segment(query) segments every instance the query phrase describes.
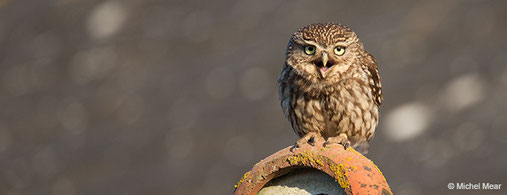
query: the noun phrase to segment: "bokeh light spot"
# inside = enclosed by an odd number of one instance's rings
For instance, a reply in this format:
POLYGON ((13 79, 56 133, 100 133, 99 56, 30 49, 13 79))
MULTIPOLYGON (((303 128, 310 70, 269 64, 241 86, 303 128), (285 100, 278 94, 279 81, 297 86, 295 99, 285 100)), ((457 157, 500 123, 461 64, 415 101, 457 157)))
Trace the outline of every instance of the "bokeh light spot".
POLYGON ((92 12, 88 18, 88 28, 91 35, 95 38, 105 38, 111 36, 119 30, 123 24, 126 17, 126 11, 120 3, 119 1, 106 1, 99 5, 94 8, 92 12))
POLYGON ((397 107, 387 114, 386 119, 386 125, 385 132, 389 138, 395 141, 403 141, 411 139, 416 137, 422 133, 429 126, 431 122, 431 111, 428 107, 421 103, 417 102, 413 102, 411 103, 404 104, 397 107))
POLYGON ((485 85, 481 78, 477 75, 473 74, 467 74, 454 79, 450 82, 449 82, 445 88, 442 99, 443 99, 444 105, 452 111, 459 111, 473 105, 477 103, 484 97, 485 89, 485 85))

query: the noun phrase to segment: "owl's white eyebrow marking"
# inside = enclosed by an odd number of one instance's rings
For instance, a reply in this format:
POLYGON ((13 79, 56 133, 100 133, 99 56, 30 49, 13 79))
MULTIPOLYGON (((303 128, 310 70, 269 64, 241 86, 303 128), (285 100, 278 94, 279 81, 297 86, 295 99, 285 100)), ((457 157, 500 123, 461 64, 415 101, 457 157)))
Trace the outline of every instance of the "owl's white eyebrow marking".
POLYGON ((308 40, 303 40, 303 42, 307 44, 316 46, 319 50, 324 50, 327 49, 321 46, 321 45, 314 41, 308 40))
POLYGON ((348 46, 353 43, 349 41, 345 41, 331 45, 327 46, 327 48, 325 48, 321 45, 314 41, 310 40, 301 40, 306 44, 307 44, 315 46, 320 50, 324 50, 333 49, 338 46, 348 47, 348 46))

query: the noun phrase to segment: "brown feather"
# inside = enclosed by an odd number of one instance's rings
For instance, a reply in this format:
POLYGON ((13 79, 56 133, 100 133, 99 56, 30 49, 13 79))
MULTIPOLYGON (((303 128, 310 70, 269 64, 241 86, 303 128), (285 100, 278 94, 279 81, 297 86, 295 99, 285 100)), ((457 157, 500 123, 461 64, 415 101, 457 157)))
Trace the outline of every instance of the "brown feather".
POLYGON ((378 121, 378 108, 382 101, 382 90, 381 79, 375 59, 369 53, 365 51, 361 42, 355 33, 343 25, 331 23, 311 24, 300 29, 292 35, 287 48, 286 61, 278 80, 281 105, 285 115, 298 136, 302 137, 310 132, 315 132, 326 138, 336 137, 341 134, 345 135, 352 146, 364 153, 368 151, 368 142, 373 137, 378 121), (321 59, 323 55, 329 56, 329 68, 323 75, 320 71, 323 66, 321 59), (313 54, 305 54, 304 47, 308 45, 314 45, 317 51, 313 54), (346 48, 345 54, 341 55, 333 54, 333 49, 338 46, 346 48))

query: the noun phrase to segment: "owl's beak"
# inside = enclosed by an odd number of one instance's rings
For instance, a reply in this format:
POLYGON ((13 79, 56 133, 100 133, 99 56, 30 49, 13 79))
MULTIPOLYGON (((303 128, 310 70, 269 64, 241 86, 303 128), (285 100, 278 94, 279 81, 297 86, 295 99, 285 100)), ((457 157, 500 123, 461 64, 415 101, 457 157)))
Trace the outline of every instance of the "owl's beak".
POLYGON ((327 68, 327 63, 329 59, 328 58, 328 54, 324 52, 323 54, 322 52, 322 65, 324 66, 320 67, 319 67, 321 75, 323 76, 321 77, 325 77, 327 75, 325 75, 329 68, 328 66, 327 68))
POLYGON ((325 67, 326 67, 328 60, 328 54, 324 52, 322 55, 322 62, 324 66, 325 67))

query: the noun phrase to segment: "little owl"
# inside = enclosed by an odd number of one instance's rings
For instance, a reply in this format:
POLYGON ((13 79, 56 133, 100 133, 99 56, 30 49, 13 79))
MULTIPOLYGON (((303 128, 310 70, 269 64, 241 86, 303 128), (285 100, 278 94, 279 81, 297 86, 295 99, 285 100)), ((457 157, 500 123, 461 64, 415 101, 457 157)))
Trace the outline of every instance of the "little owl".
POLYGON ((297 135, 302 138, 296 144, 303 142, 313 143, 313 138, 326 138, 326 144, 334 143, 341 144, 346 148, 351 146, 363 154, 367 153, 369 145, 368 143, 373 136, 378 122, 378 109, 383 98, 381 81, 375 60, 364 48, 362 43, 354 32, 350 29, 340 24, 331 23, 306 25, 292 35, 289 41, 286 53, 286 60, 278 80, 281 106, 285 115, 297 135))

